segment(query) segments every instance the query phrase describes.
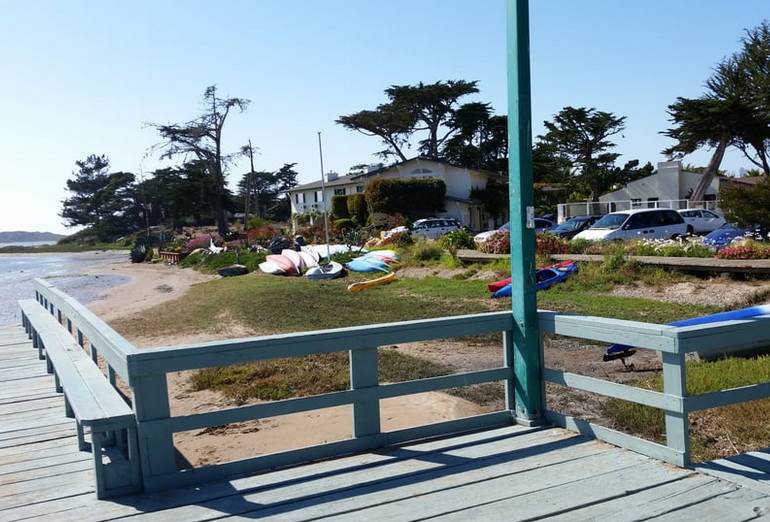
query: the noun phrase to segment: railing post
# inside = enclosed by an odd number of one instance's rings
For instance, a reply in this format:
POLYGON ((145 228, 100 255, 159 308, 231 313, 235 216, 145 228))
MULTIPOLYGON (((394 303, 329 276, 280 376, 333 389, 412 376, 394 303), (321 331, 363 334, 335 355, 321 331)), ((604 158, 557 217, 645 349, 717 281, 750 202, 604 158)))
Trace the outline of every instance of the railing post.
MULTIPOLYGON (((351 389, 355 390, 379 386, 378 367, 378 347, 374 347, 349 351, 351 389)), ((353 437, 361 437, 380 434, 380 416, 379 399, 356 401, 353 405, 353 437)))
POLYGON ((173 442, 172 432, 148 434, 143 428, 143 421, 168 419, 170 415, 166 374, 140 376, 129 376, 133 400, 133 406, 137 424, 139 452, 144 483, 155 476, 176 472, 175 453, 173 442))
MULTIPOLYGON (((690 461, 689 423, 687 408, 687 401, 683 400, 683 413, 665 411, 666 442, 668 447, 680 453, 679 461, 672 463, 681 467, 689 467, 690 461)), ((686 385, 686 370, 685 353, 678 353, 662 352, 664 393, 684 398, 687 394, 686 385)))
MULTIPOLYGON (((503 359, 503 367, 514 369, 514 355, 513 332, 509 330, 502 331, 503 359)), ((515 418, 516 413, 515 412, 516 407, 515 402, 515 377, 513 376, 504 382, 505 389, 505 409, 509 410, 515 418)))

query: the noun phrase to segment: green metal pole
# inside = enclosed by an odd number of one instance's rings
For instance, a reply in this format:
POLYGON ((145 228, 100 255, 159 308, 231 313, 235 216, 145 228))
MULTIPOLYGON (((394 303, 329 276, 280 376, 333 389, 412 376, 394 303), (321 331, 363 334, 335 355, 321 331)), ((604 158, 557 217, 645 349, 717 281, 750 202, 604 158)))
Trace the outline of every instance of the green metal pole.
POLYGON ((513 357, 515 377, 514 390, 515 411, 517 422, 525 424, 537 423, 542 419, 543 399, 542 360, 535 285, 535 251, 534 206, 532 163, 532 140, 529 42, 529 13, 528 0, 507 0, 507 64, 508 74, 509 196, 511 253, 513 334, 513 357))

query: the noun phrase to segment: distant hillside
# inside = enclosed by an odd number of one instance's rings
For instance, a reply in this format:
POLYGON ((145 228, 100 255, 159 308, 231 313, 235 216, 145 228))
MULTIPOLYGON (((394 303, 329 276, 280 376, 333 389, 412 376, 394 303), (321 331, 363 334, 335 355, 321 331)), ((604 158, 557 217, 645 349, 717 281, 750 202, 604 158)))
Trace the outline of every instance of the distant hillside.
POLYGON ((0 243, 38 242, 47 241, 55 242, 66 236, 48 232, 15 231, 5 231, 0 233, 0 243))

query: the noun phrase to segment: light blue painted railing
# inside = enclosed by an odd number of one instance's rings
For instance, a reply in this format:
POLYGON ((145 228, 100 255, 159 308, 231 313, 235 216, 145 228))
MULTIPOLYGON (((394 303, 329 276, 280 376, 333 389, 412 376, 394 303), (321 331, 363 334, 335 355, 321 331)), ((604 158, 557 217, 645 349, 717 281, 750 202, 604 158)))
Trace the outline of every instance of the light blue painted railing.
MULTIPOLYGON (((512 321, 510 312, 499 312, 260 337, 178 346, 138 350, 82 305, 45 281, 35 280, 37 301, 81 339, 87 337, 93 357, 102 356, 108 367, 108 377, 114 385, 116 373, 130 387, 137 426, 144 488, 152 490, 222 478, 261 470, 357 452, 417 439, 514 424, 513 391, 516 385, 513 368, 512 321), (351 386, 349 390, 181 416, 170 415, 166 375, 171 372, 339 351, 349 351, 351 386), (177 470, 173 445, 173 433, 330 407, 352 404, 352 439, 193 469, 177 470), (379 384, 378 347, 401 343, 487 334, 501 332, 502 367, 391 384, 379 384), (489 382, 504 382, 506 393, 505 407, 502 411, 390 432, 381 431, 379 405, 381 399, 489 382)), ((689 412, 746 401, 770 397, 770 382, 695 396, 687 396, 685 353, 696 351, 702 354, 722 353, 770 344, 770 320, 745 320, 683 328, 595 317, 586 317, 541 311, 539 317, 541 333, 609 343, 621 343, 662 353, 664 392, 652 391, 545 367, 540 384, 550 383, 642 404, 665 411, 666 444, 659 444, 542 408, 543 421, 571 429, 683 467, 689 465, 689 412)))

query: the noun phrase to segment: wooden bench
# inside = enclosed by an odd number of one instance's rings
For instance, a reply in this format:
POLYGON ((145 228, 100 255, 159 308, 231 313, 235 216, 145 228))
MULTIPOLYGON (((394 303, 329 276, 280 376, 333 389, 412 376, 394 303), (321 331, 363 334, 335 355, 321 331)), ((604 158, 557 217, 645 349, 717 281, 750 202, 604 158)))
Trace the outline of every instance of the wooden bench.
POLYGON ((65 414, 76 420, 79 450, 93 452, 94 468, 97 497, 101 499, 140 491, 141 485, 135 418, 133 411, 84 350, 51 313, 34 300, 20 301, 23 324, 40 356, 45 358, 48 372, 54 374, 56 391, 64 394, 65 414), (90 444, 85 441, 85 427, 90 430, 90 444))

